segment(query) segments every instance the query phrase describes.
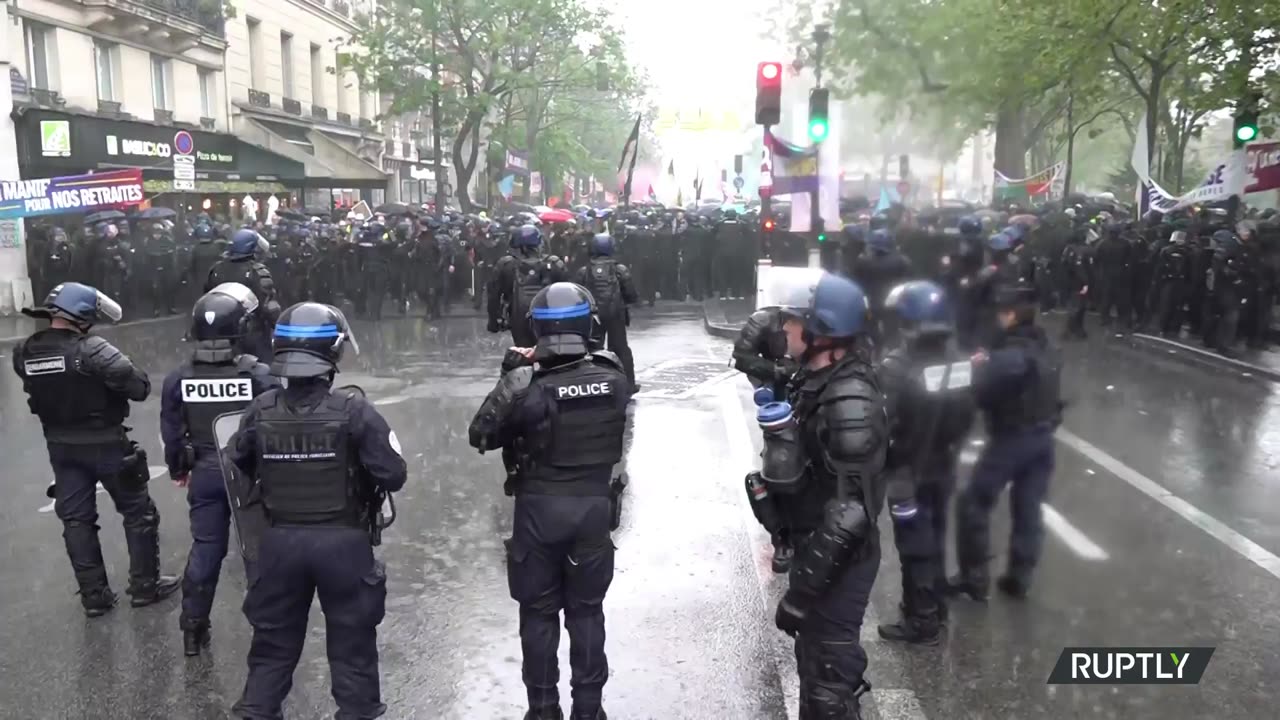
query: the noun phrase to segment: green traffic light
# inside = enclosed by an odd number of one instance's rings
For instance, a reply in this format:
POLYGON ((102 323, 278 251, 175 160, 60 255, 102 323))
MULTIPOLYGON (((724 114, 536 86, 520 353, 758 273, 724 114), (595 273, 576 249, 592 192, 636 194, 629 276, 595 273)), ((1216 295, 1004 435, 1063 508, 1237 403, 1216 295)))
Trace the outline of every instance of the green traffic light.
POLYGON ((820 140, 825 138, 828 132, 828 127, 825 121, 819 120, 815 120, 810 123, 809 130, 810 137, 816 140, 820 140))
POLYGON ((1247 142, 1254 140, 1258 134, 1258 128, 1253 125, 1246 124, 1238 127, 1237 126, 1235 134, 1238 141, 1247 142))
POLYGON ((825 242, 826 238, 826 234, 820 233, 817 237, 817 241, 821 243, 821 242, 825 242))

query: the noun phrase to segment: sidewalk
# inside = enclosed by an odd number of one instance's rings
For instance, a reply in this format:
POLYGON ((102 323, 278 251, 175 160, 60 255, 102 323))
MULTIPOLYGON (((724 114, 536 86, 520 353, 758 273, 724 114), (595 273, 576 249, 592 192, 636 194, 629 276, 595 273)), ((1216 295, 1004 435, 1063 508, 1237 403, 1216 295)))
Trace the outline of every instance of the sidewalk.
POLYGON ((702 301, 704 317, 704 326, 707 332, 712 335, 729 339, 735 339, 749 316, 754 310, 753 301, 742 299, 720 299, 713 298, 702 301))
POLYGON ((1126 336, 1134 347, 1145 351, 1163 354, 1185 363, 1221 372, 1237 373, 1246 376, 1258 377, 1280 383, 1280 351, 1242 349, 1236 358, 1228 358, 1204 347, 1198 338, 1184 334, 1175 340, 1144 333, 1133 333, 1126 336))

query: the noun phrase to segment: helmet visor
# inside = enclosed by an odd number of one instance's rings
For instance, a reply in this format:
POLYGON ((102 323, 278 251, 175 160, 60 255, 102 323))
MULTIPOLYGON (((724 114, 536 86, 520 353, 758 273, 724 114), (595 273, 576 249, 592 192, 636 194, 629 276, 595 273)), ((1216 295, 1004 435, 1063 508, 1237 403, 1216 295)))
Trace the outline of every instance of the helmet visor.
POLYGON ((243 307, 247 313, 253 313, 259 308, 259 302, 255 294, 246 286, 239 283, 228 282, 220 284, 211 290, 211 292, 222 294, 233 298, 243 307))
POLYGON ((333 309, 340 321, 339 324, 340 334, 338 338, 335 342, 335 348, 339 346, 344 342, 349 342, 356 355, 360 355, 360 347, 347 319, 340 309, 334 307, 333 309))
POLYGON ((818 284, 823 274, 823 270, 816 268, 772 267, 762 280, 757 299, 757 309, 777 308, 789 314, 802 317, 808 313, 818 284))
POLYGON ((114 300, 100 291, 97 291, 96 310, 99 319, 104 319, 110 322, 115 323, 119 322, 123 315, 121 306, 114 300))

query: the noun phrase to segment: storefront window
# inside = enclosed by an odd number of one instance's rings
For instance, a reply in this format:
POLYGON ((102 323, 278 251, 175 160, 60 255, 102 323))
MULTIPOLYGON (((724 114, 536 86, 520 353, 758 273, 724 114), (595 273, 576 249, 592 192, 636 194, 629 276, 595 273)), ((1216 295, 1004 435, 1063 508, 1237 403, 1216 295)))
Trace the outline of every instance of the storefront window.
POLYGON ((371 198, 370 204, 374 207, 385 203, 385 189, 379 188, 371 191, 371 198))

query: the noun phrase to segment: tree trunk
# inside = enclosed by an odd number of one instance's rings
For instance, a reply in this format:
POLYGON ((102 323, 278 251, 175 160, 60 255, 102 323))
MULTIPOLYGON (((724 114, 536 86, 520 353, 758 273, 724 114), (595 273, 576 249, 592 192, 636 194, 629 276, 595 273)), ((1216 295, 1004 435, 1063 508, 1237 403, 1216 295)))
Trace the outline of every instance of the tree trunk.
POLYGON ((1075 137, 1079 130, 1074 124, 1074 95, 1069 93, 1066 111, 1066 119, 1067 139, 1064 178, 1064 199, 1072 193, 1072 174, 1075 137))
MULTIPOLYGON (((1146 96, 1146 128, 1148 155, 1149 159, 1156 157, 1157 134, 1158 122, 1161 116, 1160 109, 1161 105, 1162 85, 1168 69, 1159 66, 1151 65, 1152 72, 1146 96)), ((1156 164, 1157 169, 1161 168, 1160 164, 1156 164)))
POLYGON ((464 146, 472 136, 474 131, 483 120, 484 112, 480 110, 471 110, 465 117, 453 141, 451 151, 455 172, 456 186, 456 195, 463 213, 470 213, 474 211, 475 206, 471 198, 468 186, 475 168, 478 149, 473 141, 466 163, 464 160, 464 146))
POLYGON ((1024 110, 1020 104, 1005 102, 996 115, 995 168, 1009 178, 1017 179, 1026 177, 1026 155, 1027 151, 1024 126, 1024 110))

